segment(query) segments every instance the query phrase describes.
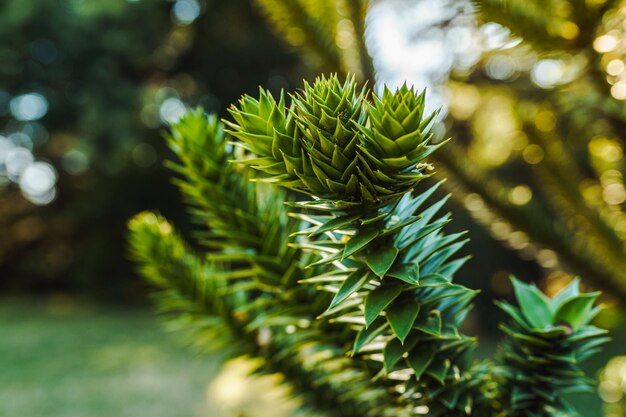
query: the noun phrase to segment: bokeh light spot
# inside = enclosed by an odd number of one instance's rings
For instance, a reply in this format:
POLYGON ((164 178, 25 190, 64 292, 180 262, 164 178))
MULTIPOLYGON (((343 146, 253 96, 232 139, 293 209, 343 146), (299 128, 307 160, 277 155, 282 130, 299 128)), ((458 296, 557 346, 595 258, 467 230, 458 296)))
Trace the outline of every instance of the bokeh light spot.
POLYGON ((172 9, 172 13, 174 20, 178 23, 185 25, 191 24, 194 21, 199 17, 201 10, 200 4, 195 0, 177 0, 174 5, 172 9))
POLYGON ((29 93, 16 96, 10 101, 10 111, 14 118, 21 121, 31 121, 40 119, 45 116, 48 110, 48 103, 45 97, 38 93, 29 93))
POLYGON ((490 57, 486 64, 485 69, 488 76, 493 79, 500 80, 504 80, 511 79, 515 75, 517 71, 515 63, 511 58, 505 55, 497 55, 490 57))
POLYGON ((615 99, 622 100, 626 99, 626 83, 625 81, 621 81, 614 84, 611 88, 611 94, 615 99))
POLYGON ((72 149, 63 154, 62 165, 63 169, 67 172, 74 175, 79 175, 85 172, 89 167, 89 158, 85 153, 78 149, 72 149))
POLYGON ((45 162, 38 161, 29 165, 24 171, 20 178, 19 184, 22 191, 27 197, 32 196, 42 196, 47 194, 55 187, 57 176, 55 169, 49 164, 45 162))
POLYGON ((611 75, 616 76, 622 73, 626 67, 623 61, 619 59, 615 59, 610 61, 607 65, 606 69, 608 74, 611 75))
POLYGON ((604 35, 595 39, 593 45, 594 49, 598 52, 603 53, 609 52, 615 49, 619 41, 615 36, 611 35, 604 35))
POLYGON ((522 155, 524 160, 529 164, 538 164, 543 160, 544 156, 544 152, 542 148, 538 145, 534 144, 530 144, 523 150, 522 155))
POLYGON ((185 113, 185 106, 181 100, 177 98, 171 97, 164 100, 161 104, 159 108, 159 115, 162 122, 169 124, 177 122, 185 113))
POLYGON ((538 113, 535 118, 535 125, 537 129, 543 132, 550 132, 555 128, 556 124, 556 117, 552 111, 545 110, 538 113))
POLYGON ((563 64, 561 61, 552 59, 545 59, 537 62, 533 67, 531 71, 531 79, 533 83, 542 88, 553 88, 563 78, 564 72, 563 64))
POLYGON ((532 192, 530 188, 526 185, 518 185, 509 191, 509 199, 513 204, 518 205, 524 205, 531 201, 532 196, 532 192))
POLYGON ((6 171, 9 177, 14 181, 18 180, 24 172, 33 162, 34 158, 31 152, 27 149, 19 147, 15 147, 9 151, 5 158, 4 162, 6 171))

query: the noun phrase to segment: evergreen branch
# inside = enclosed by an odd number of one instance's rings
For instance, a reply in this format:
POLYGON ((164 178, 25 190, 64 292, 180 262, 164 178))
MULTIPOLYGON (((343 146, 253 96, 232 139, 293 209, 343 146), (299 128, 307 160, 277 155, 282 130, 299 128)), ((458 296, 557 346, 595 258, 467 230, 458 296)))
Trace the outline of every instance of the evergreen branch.
POLYGON ((475 393, 482 381, 469 375, 467 356, 475 341, 458 333, 458 327, 467 315, 474 292, 452 282, 452 276, 465 260, 450 260, 463 245, 460 234, 447 236, 440 232, 449 216, 433 219, 444 200, 420 212, 419 208, 437 187, 433 187, 415 198, 408 194, 427 174, 424 159, 439 146, 429 145, 429 131, 434 115, 424 116, 424 96, 404 86, 395 93, 386 90, 381 98, 372 95, 372 103, 364 102, 365 90, 358 90, 352 78, 342 84, 333 76, 328 79, 321 77, 311 86, 306 83, 303 93, 293 97, 294 103, 289 110, 262 90, 259 101, 245 96, 240 102, 240 108, 230 109, 236 123, 229 123, 231 133, 242 141, 239 145, 255 153, 259 157, 238 161, 270 175, 265 180, 315 197, 313 201, 296 203, 296 207, 326 216, 293 214, 311 222, 313 226, 301 232, 310 239, 296 246, 309 250, 323 258, 314 265, 331 265, 335 267, 318 278, 325 283, 323 288, 336 294, 325 314, 337 321, 354 323, 358 331, 351 354, 367 360, 379 356, 389 380, 398 380, 407 398, 419 397, 413 404, 428 407, 433 415, 469 415, 473 410, 475 393), (266 120, 279 120, 270 130, 266 120), (320 235, 327 236, 326 240, 316 239, 320 235), (284 148, 289 154, 276 151, 284 148))
POLYGON ((447 199, 429 202, 439 184, 413 195, 422 180, 431 175, 427 159, 440 145, 430 144, 433 115, 424 115, 424 96, 404 86, 394 92, 387 90, 379 97, 357 87, 352 77, 342 83, 333 76, 320 78, 293 97, 291 105, 261 89, 259 100, 246 96, 230 110, 235 122, 227 122, 241 152, 235 154, 226 145, 223 130, 215 118, 191 111, 172 130, 170 144, 181 156, 182 163, 172 165, 188 179, 178 183, 199 212, 194 215, 209 227, 202 241, 210 248, 208 268, 185 250, 184 245, 165 221, 146 214, 131 224, 133 250, 148 278, 176 296, 178 312, 200 311, 207 329, 224 329, 225 336, 242 340, 240 352, 264 359, 264 371, 284 373, 309 406, 332 415, 407 416, 426 413, 433 416, 557 417, 575 414, 559 396, 564 390, 581 390, 586 382, 577 365, 605 342, 604 332, 587 325, 598 310, 593 307, 597 294, 579 294, 577 282, 550 301, 534 287, 514 282, 520 310, 503 303, 499 304, 513 319, 513 324, 501 327, 507 336, 496 368, 490 361, 472 365, 470 354, 476 342, 458 331, 470 310, 476 292, 453 282, 454 275, 467 259, 454 256, 464 246, 463 233, 447 235, 442 231, 450 216, 438 214, 447 199), (312 200, 292 203, 291 220, 287 220, 281 194, 260 188, 250 181, 248 170, 240 171, 228 164, 230 158, 261 173, 260 180, 308 195, 312 200), (352 346, 350 359, 343 356, 347 340, 352 346), (286 236, 295 237, 289 245, 286 236))
POLYGON ((590 206, 580 192, 579 187, 584 177, 569 148, 561 136, 554 132, 548 136, 539 132, 531 126, 526 125, 524 129, 531 141, 539 145, 545 152, 545 156, 540 163, 533 166, 545 173, 544 177, 549 175, 550 181, 556 185, 546 192, 547 197, 553 196, 565 200, 565 204, 572 208, 570 212, 581 214, 580 218, 586 223, 585 229, 588 233, 593 234, 602 242, 603 250, 620 259, 623 258, 623 251, 625 242, 616 235, 614 230, 601 215, 598 205, 590 206))
POLYGON ((508 28, 513 33, 523 38, 539 50, 563 49, 568 41, 562 35, 564 19, 552 12, 552 1, 504 0, 474 0, 473 2, 484 21, 492 21, 508 28))
POLYGON ((160 309, 175 320, 174 327, 187 332, 193 342, 204 350, 227 349, 231 357, 245 355, 264 360, 259 372, 283 374, 296 393, 304 398, 307 406, 331 416, 366 416, 383 415, 382 404, 387 405, 388 396, 384 389, 369 386, 367 375, 343 356, 340 348, 324 341, 323 334, 298 320, 289 320, 289 311, 278 302, 268 303, 266 311, 254 311, 248 307, 258 295, 254 291, 233 293, 224 274, 217 268, 201 261, 189 251, 167 221, 151 213, 142 213, 130 222, 130 242, 133 258, 139 263, 142 274, 160 290, 154 295, 160 309), (268 326, 272 317, 282 317, 281 326, 268 326), (262 326, 255 326, 254 321, 263 318, 262 326), (284 330, 291 325, 296 329, 291 332, 284 330))
MULTIPOLYGON (((288 220, 283 206, 284 196, 280 191, 249 182, 247 174, 236 170, 226 159, 234 157, 227 144, 222 127, 214 116, 208 116, 197 110, 188 113, 173 126, 168 141, 181 160, 180 164, 170 165, 185 178, 177 181, 190 202, 202 210, 195 217, 206 222, 207 230, 202 242, 216 252, 209 253, 207 258, 227 264, 222 274, 229 293, 249 293, 255 296, 238 307, 238 313, 251 317, 245 328, 256 329, 269 326, 274 336, 282 344, 273 347, 272 355, 299 355, 315 372, 315 378, 308 381, 326 380, 334 388, 321 393, 326 397, 335 396, 324 401, 346 403, 334 406, 347 415, 357 411, 363 415, 381 414, 383 405, 388 407, 388 399, 394 397, 384 388, 368 387, 369 374, 366 366, 353 363, 345 358, 341 347, 345 339, 343 328, 326 329, 323 322, 314 322, 315 317, 321 313, 321 303, 327 302, 327 297, 311 288, 297 284, 297 280, 307 279, 316 269, 303 270, 302 263, 308 260, 299 249, 288 246, 287 235, 300 229, 295 219, 288 220), (349 386, 337 388, 335 380, 349 382, 349 386), (332 366, 332 374, 325 374, 324 366, 332 366), (320 360, 310 359, 313 353, 320 360)), ((298 364, 286 363, 287 369, 279 369, 292 384, 298 385, 305 376, 297 374, 298 364)), ((392 409, 401 414, 402 407, 400 402, 392 409)), ((308 406, 315 406, 316 402, 307 401, 308 406)))
POLYGON ((375 71, 372 58, 368 50, 366 42, 366 17, 370 1, 371 0, 348 0, 344 1, 349 9, 349 15, 353 25, 355 32, 361 66, 361 72, 364 80, 373 83, 375 79, 375 71))
POLYGON ((574 0, 566 2, 568 7, 564 8, 562 2, 550 0, 546 1, 498 0, 473 0, 474 5, 484 21, 492 21, 508 28, 514 33, 533 45, 536 50, 560 50, 587 49, 591 45, 606 12, 616 4, 615 0, 595 4, 581 0, 574 0))
POLYGON ((600 346, 608 341, 605 331, 587 324, 600 310, 593 305, 599 293, 579 293, 579 279, 575 280, 552 299, 547 298, 533 285, 527 285, 513 278, 513 284, 520 309, 502 301, 498 304, 511 318, 511 323, 501 326, 506 336, 500 348, 497 371, 498 381, 497 399, 501 406, 500 415, 510 417, 573 417, 578 415, 562 394, 586 391, 590 388, 590 382, 579 367, 579 363, 598 352, 600 346))
POLYGON ((231 355, 242 354, 246 351, 238 351, 240 332, 240 323, 227 312, 235 309, 235 300, 225 293, 225 284, 215 269, 201 260, 189 250, 169 223, 155 214, 145 212, 135 216, 129 223, 129 244, 131 257, 138 263, 140 274, 155 287, 153 296, 158 306, 158 310, 172 323, 173 327, 186 333, 185 340, 211 352, 224 351, 231 355), (202 342, 206 340, 215 340, 215 345, 202 342))
POLYGON ((615 232, 600 213, 599 205, 589 205, 582 196, 576 185, 582 183, 582 176, 577 176, 577 166, 571 161, 566 160, 568 154, 563 142, 556 136, 552 136, 549 144, 543 143, 546 155, 540 163, 533 166, 533 171, 537 176, 545 198, 553 209, 553 216, 560 215, 571 219, 568 226, 575 233, 584 234, 584 249, 588 257, 592 257, 599 263, 609 266, 612 275, 621 280, 626 266, 623 254, 625 243, 615 232), (563 175, 567 171, 567 177, 563 175))
MULTIPOLYGON (((623 241, 607 222, 608 210, 602 211, 604 205, 601 200, 592 206, 583 198, 576 184, 580 184, 585 169, 569 150, 571 145, 564 142, 565 135, 582 135, 591 122, 602 116, 594 106, 596 100, 573 108, 572 104, 581 102, 571 96, 573 88, 562 89, 557 97, 547 92, 540 93, 526 88, 528 80, 519 80, 514 83, 507 83, 515 92, 521 102, 544 103, 549 102, 557 115, 562 115, 556 124, 557 131, 549 134, 538 131, 534 126, 534 117, 527 120, 523 127, 527 137, 544 150, 545 155, 541 163, 531 166, 531 173, 537 176, 536 184, 542 193, 528 203, 524 205, 513 205, 508 198, 509 187, 493 175, 468 162, 464 150, 454 143, 449 144, 447 153, 434 154, 434 158, 449 180, 447 185, 457 184, 455 196, 462 200, 460 193, 476 193, 497 216, 528 235, 531 241, 556 251, 563 265, 582 275, 597 288, 617 293, 626 298, 626 280, 623 266, 623 241), (581 129, 581 133, 575 133, 572 129, 581 129), (570 127, 568 131, 558 131, 570 127)), ((468 128, 463 121, 452 121, 451 131, 461 142, 470 141, 468 128)), ((471 81, 473 85, 484 86, 483 80, 475 77, 471 81)), ((472 215, 480 222, 481 211, 473 211, 472 215)), ((489 226, 493 222, 489 219, 485 225, 489 226)))
POLYGON ((329 30, 325 20, 334 16, 326 16, 314 17, 299 0, 255 0, 263 11, 272 27, 283 39, 287 43, 294 47, 303 47, 321 69, 336 71, 342 69, 341 54, 335 42, 333 32, 329 30))

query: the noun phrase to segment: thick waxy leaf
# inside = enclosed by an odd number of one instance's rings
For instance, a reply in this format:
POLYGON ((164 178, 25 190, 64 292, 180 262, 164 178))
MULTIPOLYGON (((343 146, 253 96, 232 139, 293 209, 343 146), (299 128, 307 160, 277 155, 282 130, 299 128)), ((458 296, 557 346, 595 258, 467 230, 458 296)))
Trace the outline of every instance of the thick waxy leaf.
POLYGON ((352 354, 353 355, 357 353, 366 345, 371 342, 377 337, 383 333, 388 326, 388 324, 381 316, 377 321, 367 328, 362 329, 357 335, 354 344, 352 354))
POLYGON ((581 294, 563 303, 555 313, 555 322, 558 323, 564 322, 570 324, 574 330, 577 330, 585 324, 586 324, 589 319, 591 311, 596 300, 600 293, 591 293, 581 294))
POLYGON ((370 273, 362 270, 358 270, 351 273, 345 280, 338 291, 330 304, 329 309, 334 307, 346 299, 355 292, 357 291, 368 281, 370 273))
POLYGON ((583 326, 581 329, 570 337, 570 342, 576 342, 587 339, 592 338, 598 337, 606 334, 607 330, 602 329, 592 326, 583 326))
POLYGON ((422 345, 418 344, 409 354, 407 359, 409 364, 415 372, 416 379, 419 380, 422 375, 428 367, 433 360, 435 355, 435 350, 432 346, 428 345, 422 345))
POLYGON ((384 285, 384 284, 369 293, 365 301, 365 314, 366 326, 368 326, 379 316, 383 309, 389 305, 402 291, 402 286, 397 284, 393 285, 384 285))
POLYGON ((386 275, 401 280, 410 284, 419 285, 419 266, 416 262, 411 264, 407 264, 394 266, 388 271, 386 275))
POLYGON ((335 230, 339 228, 347 226, 355 220, 360 217, 357 215, 348 215, 334 218, 326 222, 315 229, 315 231, 309 236, 314 236, 329 231, 335 230))
POLYGON ((433 363, 428 369, 426 373, 430 376, 437 380, 439 383, 443 385, 445 381, 445 377, 449 369, 450 369, 451 363, 449 359, 444 359, 446 360, 441 360, 433 362, 433 363))
POLYGON ((393 339, 387 343, 383 351, 384 363, 383 361, 385 372, 390 372, 396 364, 402 357, 406 351, 406 349, 398 339, 393 339))
POLYGON ((526 330, 530 331, 531 329, 527 326, 526 321, 517 308, 506 302, 500 301, 496 301, 495 304, 501 309, 509 315, 515 322, 521 326, 526 330))
POLYGON ((374 273, 378 276, 382 278, 392 266, 398 254, 398 249, 393 246, 390 246, 374 252, 367 255, 365 259, 366 263, 374 273))
POLYGON ((437 310, 431 310, 429 314, 422 317, 415 322, 414 327, 426 333, 437 336, 441 335, 442 322, 441 317, 441 313, 437 310))
POLYGON ((562 304, 571 299, 579 295, 580 293, 579 286, 580 280, 577 276, 570 284, 553 297, 552 304, 553 312, 556 312, 562 304))
POLYGON ((420 280, 420 286, 425 287, 436 287, 449 286, 453 286, 449 279, 444 276, 440 274, 436 273, 437 274, 431 274, 424 276, 420 280))
POLYGON ((355 235, 350 238, 346 244, 343 254, 343 259, 351 255, 364 247, 378 236, 381 232, 374 226, 369 226, 371 227, 366 227, 358 231, 355 235))
POLYGON ((403 344, 413 325, 420 310, 420 304, 417 302, 407 302, 405 303, 401 303, 393 304, 385 310, 387 320, 399 340, 403 344))
POLYGON ((542 329, 552 324, 553 320, 551 308, 549 299, 534 286, 525 284, 512 276, 512 281, 516 297, 523 315, 534 328, 542 329))

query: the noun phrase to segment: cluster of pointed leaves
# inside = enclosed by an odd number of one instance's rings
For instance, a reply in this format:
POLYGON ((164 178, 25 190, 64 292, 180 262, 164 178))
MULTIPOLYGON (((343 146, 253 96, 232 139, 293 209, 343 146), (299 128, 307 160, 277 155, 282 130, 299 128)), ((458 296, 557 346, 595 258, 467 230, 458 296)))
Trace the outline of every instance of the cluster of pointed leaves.
POLYGON ((500 365, 497 373, 499 402, 503 408, 502 415, 514 417, 572 417, 578 415, 563 397, 563 393, 584 391, 591 387, 591 383, 580 368, 579 363, 600 350, 599 346, 607 342, 606 331, 587 324, 601 309, 594 305, 599 293, 580 293, 578 278, 551 299, 545 296, 536 286, 527 284, 512 278, 519 309, 505 302, 497 303, 511 318, 511 323, 501 326, 506 335, 500 354, 500 365))
POLYGON ((313 86, 306 84, 302 92, 293 96, 291 108, 285 110, 282 96, 277 104, 268 93, 262 91, 259 101, 245 96, 231 112, 235 121, 230 127, 240 146, 252 152, 256 157, 240 161, 268 174, 268 181, 314 196, 314 201, 292 204, 301 211, 292 214, 312 226, 296 234, 307 237, 292 245, 317 255, 319 259, 311 266, 328 265, 324 272, 304 281, 335 294, 325 314, 337 322, 351 323, 358 331, 352 347, 352 355, 367 359, 377 359, 383 378, 399 382, 407 398, 421 397, 417 404, 427 406, 432 415, 469 415, 473 410, 475 391, 482 381, 469 375, 468 353, 476 341, 459 333, 458 329, 469 311, 475 292, 453 282, 452 277, 467 259, 452 258, 465 244, 461 233, 447 235, 440 230, 449 220, 449 215, 436 215, 447 199, 426 205, 439 183, 414 198, 410 192, 424 176, 425 158, 439 146, 428 145, 433 115, 424 118, 424 96, 404 86, 394 93, 386 89, 380 98, 372 94, 372 102, 365 101, 367 91, 358 89, 350 77, 343 84, 333 76, 319 78, 313 86))
POLYGON ((321 215, 305 214, 296 215, 313 226, 298 233, 307 235, 309 240, 297 246, 321 255, 320 265, 332 263, 335 267, 302 282, 315 284, 322 289, 335 294, 325 314, 335 321, 352 323, 358 331, 352 347, 352 355, 379 361, 380 377, 396 381, 405 393, 415 403, 427 406, 431 415, 464 416, 475 412, 481 378, 469 371, 469 354, 475 346, 475 340, 459 333, 458 329, 470 310, 476 292, 453 282, 454 273, 466 262, 467 258, 453 258, 465 243, 462 233, 446 235, 441 228, 451 220, 449 214, 438 215, 447 198, 431 204, 426 204, 440 184, 436 184, 417 196, 407 193, 399 200, 381 209, 377 220, 366 224, 353 213, 340 213, 333 205, 303 204, 308 208, 330 211, 321 215))
MULTIPOLYGON (((210 249, 211 274, 188 275, 191 288, 180 279, 185 267, 146 245, 147 238, 131 239, 145 272, 157 285, 174 288, 190 301, 181 310, 196 304, 194 288, 218 288, 219 308, 208 302, 208 324, 218 322, 230 327, 249 354, 263 357, 270 372, 282 371, 306 399, 330 415, 405 415, 406 403, 433 416, 493 415, 493 410, 483 386, 489 371, 487 364, 471 367, 469 355, 476 341, 457 331, 470 310, 475 292, 453 282, 453 276, 467 259, 454 257, 464 244, 461 233, 446 235, 442 230, 450 216, 438 214, 446 199, 428 204, 439 184, 413 196, 410 192, 423 175, 424 157, 437 148, 429 145, 423 115, 423 97, 404 87, 394 94, 387 92, 369 104, 350 78, 343 85, 334 77, 319 80, 294 97, 289 108, 262 90, 259 101, 245 96, 233 113, 232 134, 239 138, 238 146, 256 155, 243 159, 227 146, 223 129, 215 118, 191 111, 174 127, 168 141, 182 162, 173 166, 184 178, 177 181, 193 208, 194 218, 207 228, 200 241, 210 249), (285 197, 274 189, 250 182, 249 172, 228 164, 227 159, 237 159, 269 175, 264 180, 311 195, 314 201, 290 203, 296 210, 289 219, 282 203, 285 197), (347 338, 351 340, 352 360, 341 356, 347 338), (335 164, 351 175, 344 178, 328 169, 335 164), (263 342, 258 337, 264 330, 273 336, 263 342), (403 136, 390 118, 404 126, 403 136), (321 320, 313 320, 330 303, 321 320), (207 286, 207 278, 222 284, 207 286), (170 266, 164 269, 151 268, 162 263, 170 266), (287 235, 297 236, 289 246, 287 235), (353 175, 358 187, 349 184, 353 175)), ((509 336, 498 375, 502 382, 494 397, 515 412, 528 408, 533 414, 510 414, 514 416, 555 417, 568 408, 558 397, 561 389, 580 389, 577 364, 603 341, 602 332, 587 325, 596 295, 580 295, 576 286, 550 301, 535 288, 515 283, 521 311, 502 303, 515 322, 504 328, 509 336), (536 411, 528 406, 529 393, 554 402, 536 411), (537 364, 555 364, 550 377, 537 364)), ((151 228, 158 241, 171 239, 161 232, 171 226, 151 228)))
POLYGON ((388 412, 402 416, 402 404, 395 404, 384 386, 370 386, 371 375, 364 367, 345 357, 343 346, 346 336, 321 328, 314 318, 320 313, 327 298, 310 287, 299 285, 296 280, 310 276, 315 270, 302 268, 307 256, 298 249, 287 246, 287 235, 299 228, 297 221, 288 219, 283 203, 284 195, 277 190, 250 182, 247 174, 236 169, 228 163, 233 151, 228 144, 221 123, 215 118, 198 111, 189 111, 174 125, 167 140, 181 162, 169 164, 181 177, 176 180, 191 206, 194 219, 203 226, 199 241, 210 250, 206 255, 207 262, 199 262, 165 220, 152 214, 142 214, 130 223, 131 249, 145 277, 163 290, 155 297, 162 310, 179 313, 178 327, 188 328, 200 327, 191 336, 205 348, 220 340, 235 347, 233 354, 263 358, 261 371, 281 372, 304 399, 304 406, 311 406, 329 415, 362 416, 384 415, 388 412), (259 336, 263 334, 271 334, 270 339, 259 336))
POLYGON ((422 160, 440 145, 429 145, 433 115, 424 117, 424 94, 419 94, 405 85, 393 93, 386 89, 381 99, 365 88, 358 89, 353 77, 342 83, 334 76, 319 77, 312 86, 305 82, 302 92, 291 96, 291 105, 286 107, 284 93, 277 102, 268 91, 261 90, 258 100, 246 95, 230 111, 235 122, 228 122, 229 132, 240 140, 237 145, 252 152, 256 157, 238 160, 268 175, 264 180, 337 204, 350 207, 360 206, 363 201, 372 207, 381 206, 399 198, 426 176, 427 165, 422 160), (373 102, 366 101, 368 96, 372 96, 373 102))
MULTIPOLYGON (((475 340, 459 333, 458 329, 469 311, 475 292, 453 282, 453 276, 466 260, 453 258, 464 244, 462 233, 447 235, 441 231, 450 216, 435 217, 446 199, 427 206, 424 202, 436 191, 437 185, 416 196, 409 193, 424 176, 425 158, 438 147, 428 144, 432 116, 424 119, 424 98, 405 86, 394 93, 386 90, 381 98, 372 95, 372 102, 366 101, 367 91, 358 90, 351 79, 342 84, 334 77, 321 78, 313 86, 305 85, 304 91, 292 97, 292 106, 286 110, 283 96, 277 104, 268 93, 262 91, 260 100, 244 97, 237 108, 230 109, 236 123, 230 123, 231 132, 240 140, 239 146, 252 152, 256 157, 240 161, 268 174, 267 181, 313 196, 313 201, 291 204, 299 210, 293 216, 309 223, 311 227, 297 232, 306 237, 292 245, 314 253, 319 259, 312 266, 329 265, 322 273, 303 281, 335 294, 325 314, 337 322, 351 323, 357 331, 351 353, 359 358, 380 362, 380 378, 399 381, 401 391, 416 404, 428 407, 430 415, 469 415, 482 412, 485 396, 480 393, 485 367, 471 369, 467 353, 474 347, 475 340)), ((559 386, 548 394, 557 395, 559 386)))

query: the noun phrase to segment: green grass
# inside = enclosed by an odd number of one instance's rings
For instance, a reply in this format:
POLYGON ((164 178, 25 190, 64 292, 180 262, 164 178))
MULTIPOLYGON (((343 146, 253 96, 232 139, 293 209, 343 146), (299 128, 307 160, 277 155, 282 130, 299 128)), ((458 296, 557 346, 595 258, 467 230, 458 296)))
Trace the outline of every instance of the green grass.
POLYGON ((198 357, 175 342, 173 335, 164 333, 150 311, 79 306, 65 299, 33 301, 0 299, 0 417, 136 417, 140 416, 161 417, 188 417, 213 415, 205 399, 207 383, 215 376, 219 364, 215 358, 198 357))
MULTIPOLYGON (((230 363, 210 387, 220 367, 219 357, 198 357, 177 342, 174 334, 164 333, 150 309, 136 309, 88 306, 61 297, 37 300, 0 299, 0 417, 225 417, 239 414, 257 417, 290 415, 293 408, 275 388, 272 379, 262 380, 245 378, 245 371, 249 366, 241 362, 230 363), (220 403, 220 399, 238 404, 230 407, 220 403)), ((612 356, 625 353, 626 330, 621 324, 612 330, 613 341, 602 352, 584 366, 593 377, 612 356)), ((602 416, 600 400, 595 392, 573 396, 573 401, 585 417, 598 417, 602 416)), ((613 320, 623 324, 623 315, 618 314, 613 320)))

